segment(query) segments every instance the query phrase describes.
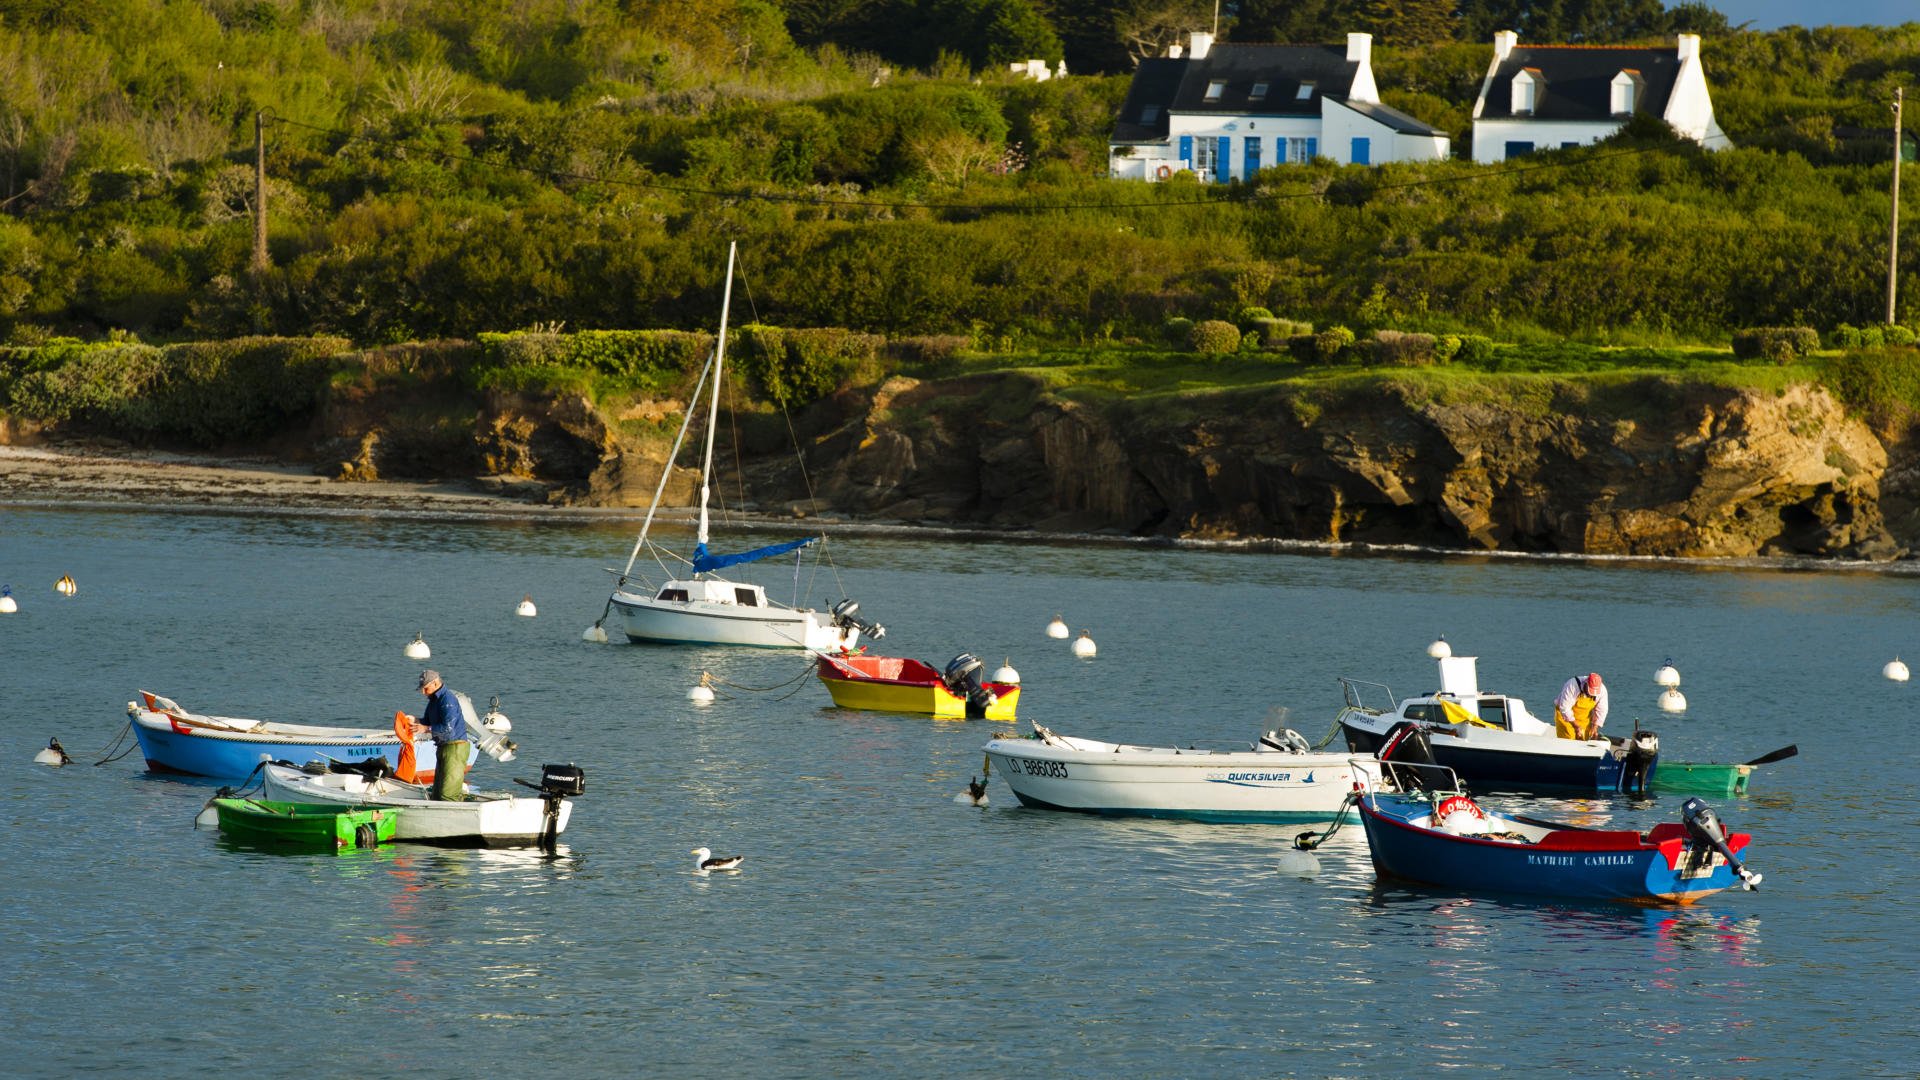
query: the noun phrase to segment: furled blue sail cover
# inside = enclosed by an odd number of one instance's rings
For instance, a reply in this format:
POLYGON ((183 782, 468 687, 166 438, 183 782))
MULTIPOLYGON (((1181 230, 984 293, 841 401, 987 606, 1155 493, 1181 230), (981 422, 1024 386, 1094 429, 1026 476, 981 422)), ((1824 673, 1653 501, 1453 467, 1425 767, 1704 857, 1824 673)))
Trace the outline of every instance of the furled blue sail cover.
POLYGON ((705 544, 697 545, 693 561, 693 568, 696 573, 710 571, 730 566, 747 563, 800 548, 814 542, 818 538, 810 537, 732 555, 711 555, 705 544))

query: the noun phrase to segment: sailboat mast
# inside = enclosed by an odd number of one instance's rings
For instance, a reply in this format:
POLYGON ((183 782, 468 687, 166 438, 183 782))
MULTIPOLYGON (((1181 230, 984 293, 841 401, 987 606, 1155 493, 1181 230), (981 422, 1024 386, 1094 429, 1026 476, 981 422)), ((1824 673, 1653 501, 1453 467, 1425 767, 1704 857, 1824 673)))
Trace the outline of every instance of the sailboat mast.
POLYGON ((714 445, 721 385, 734 264, 737 243, 730 242, 729 253, 720 324, 715 354, 714 374, 702 473, 697 543, 703 545, 709 540, 709 520, 708 507, 714 445))

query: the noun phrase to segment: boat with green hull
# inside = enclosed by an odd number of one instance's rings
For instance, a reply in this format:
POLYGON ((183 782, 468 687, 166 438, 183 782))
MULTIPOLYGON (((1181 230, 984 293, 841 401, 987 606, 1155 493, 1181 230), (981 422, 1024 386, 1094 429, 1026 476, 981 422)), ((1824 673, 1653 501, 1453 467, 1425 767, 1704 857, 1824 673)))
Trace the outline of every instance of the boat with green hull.
POLYGON ((402 811, 376 807, 353 809, 334 805, 223 797, 213 800, 220 829, 231 838, 247 842, 309 850, 339 852, 351 847, 370 848, 393 838, 402 811))

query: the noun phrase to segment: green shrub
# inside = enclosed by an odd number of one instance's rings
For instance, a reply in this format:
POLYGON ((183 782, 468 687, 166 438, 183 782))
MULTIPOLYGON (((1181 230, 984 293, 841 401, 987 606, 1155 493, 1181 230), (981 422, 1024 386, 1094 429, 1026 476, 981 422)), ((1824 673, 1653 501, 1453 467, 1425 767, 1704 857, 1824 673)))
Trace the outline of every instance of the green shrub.
POLYGON ((1859 332, 1861 348, 1875 349, 1883 347, 1886 343, 1884 328, 1877 326, 1863 327, 1859 332))
POLYGON ((541 387, 579 389, 596 385, 609 389, 655 392, 665 389, 703 363, 715 340, 709 333, 660 330, 591 330, 570 334, 538 332, 486 333, 479 335, 481 358, 471 374, 475 388, 541 389, 541 387))
POLYGON ((1461 349, 1463 339, 1457 335, 1444 335, 1436 338, 1434 346, 1434 362, 1438 364, 1445 364, 1451 362, 1461 349))
POLYGON ((1382 365, 1410 367, 1432 365, 1435 361, 1435 340, 1432 335, 1383 329, 1375 332, 1373 339, 1360 343, 1365 362, 1382 365))
POLYGON ((1232 323, 1221 320, 1205 320, 1193 326, 1190 334, 1189 345, 1193 352, 1210 356, 1221 356, 1237 352, 1242 344, 1242 334, 1232 323))
POLYGON ((1820 378, 1839 399, 1850 407, 1863 411, 1877 421, 1909 418, 1920 409, 1920 353, 1910 349, 1883 349, 1876 350, 1847 350, 1820 359, 1820 378))
POLYGON ((1174 316, 1166 319, 1163 325, 1163 334, 1168 342, 1177 346, 1185 346, 1189 341, 1194 323, 1191 319, 1180 316, 1174 316))
POLYGON ((1838 349, 1857 349, 1862 347, 1863 343, 1860 331, 1856 328, 1846 323, 1840 323, 1826 334, 1826 343, 1829 348, 1838 349))
POLYGON ((1460 343, 1453 357, 1454 362, 1479 366, 1486 366, 1494 357, 1494 342, 1489 338, 1478 335, 1461 335, 1459 339, 1460 343))
POLYGON ((1236 315, 1234 320, 1238 326, 1244 330, 1253 330, 1259 323, 1273 321, 1274 317, 1271 311, 1263 307, 1250 306, 1241 309, 1236 315))
POLYGON ((886 341, 884 337, 835 328, 791 329, 754 325, 743 327, 738 338, 740 368, 749 374, 766 397, 782 406, 809 403, 834 391, 863 365, 877 360, 886 341))
POLYGON ((1884 340, 1887 345, 1901 347, 1913 347, 1916 342, 1916 333, 1905 325, 1893 324, 1884 328, 1884 340))
POLYGON ((1736 331, 1732 336, 1732 350, 1737 359, 1764 359, 1779 363, 1787 363, 1796 357, 1810 354, 1819 344, 1819 337, 1816 331, 1805 327, 1762 327, 1736 331))
POLYGON ((964 335, 927 335, 888 339, 884 348, 887 358, 896 364, 926 369, 933 372, 945 372, 957 369, 961 353, 970 347, 970 339, 964 335))

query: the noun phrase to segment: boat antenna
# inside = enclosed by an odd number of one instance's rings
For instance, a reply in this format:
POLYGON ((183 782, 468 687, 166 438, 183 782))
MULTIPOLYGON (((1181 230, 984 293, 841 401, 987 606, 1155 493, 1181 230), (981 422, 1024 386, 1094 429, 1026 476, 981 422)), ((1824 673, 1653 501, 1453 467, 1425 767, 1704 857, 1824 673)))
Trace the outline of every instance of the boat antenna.
POLYGON ((714 374, 701 480, 697 544, 704 547, 709 538, 709 521, 708 508, 712 462, 723 368, 727 326, 737 242, 730 242, 727 270, 719 331, 714 357, 714 374))
POLYGON ((683 417, 683 422, 663 466, 654 497, 644 520, 642 529, 621 576, 622 584, 631 574, 634 563, 645 544, 649 529, 659 504, 674 461, 676 460, 695 409, 692 404, 697 401, 714 362, 714 354, 710 353, 696 383, 683 417))

